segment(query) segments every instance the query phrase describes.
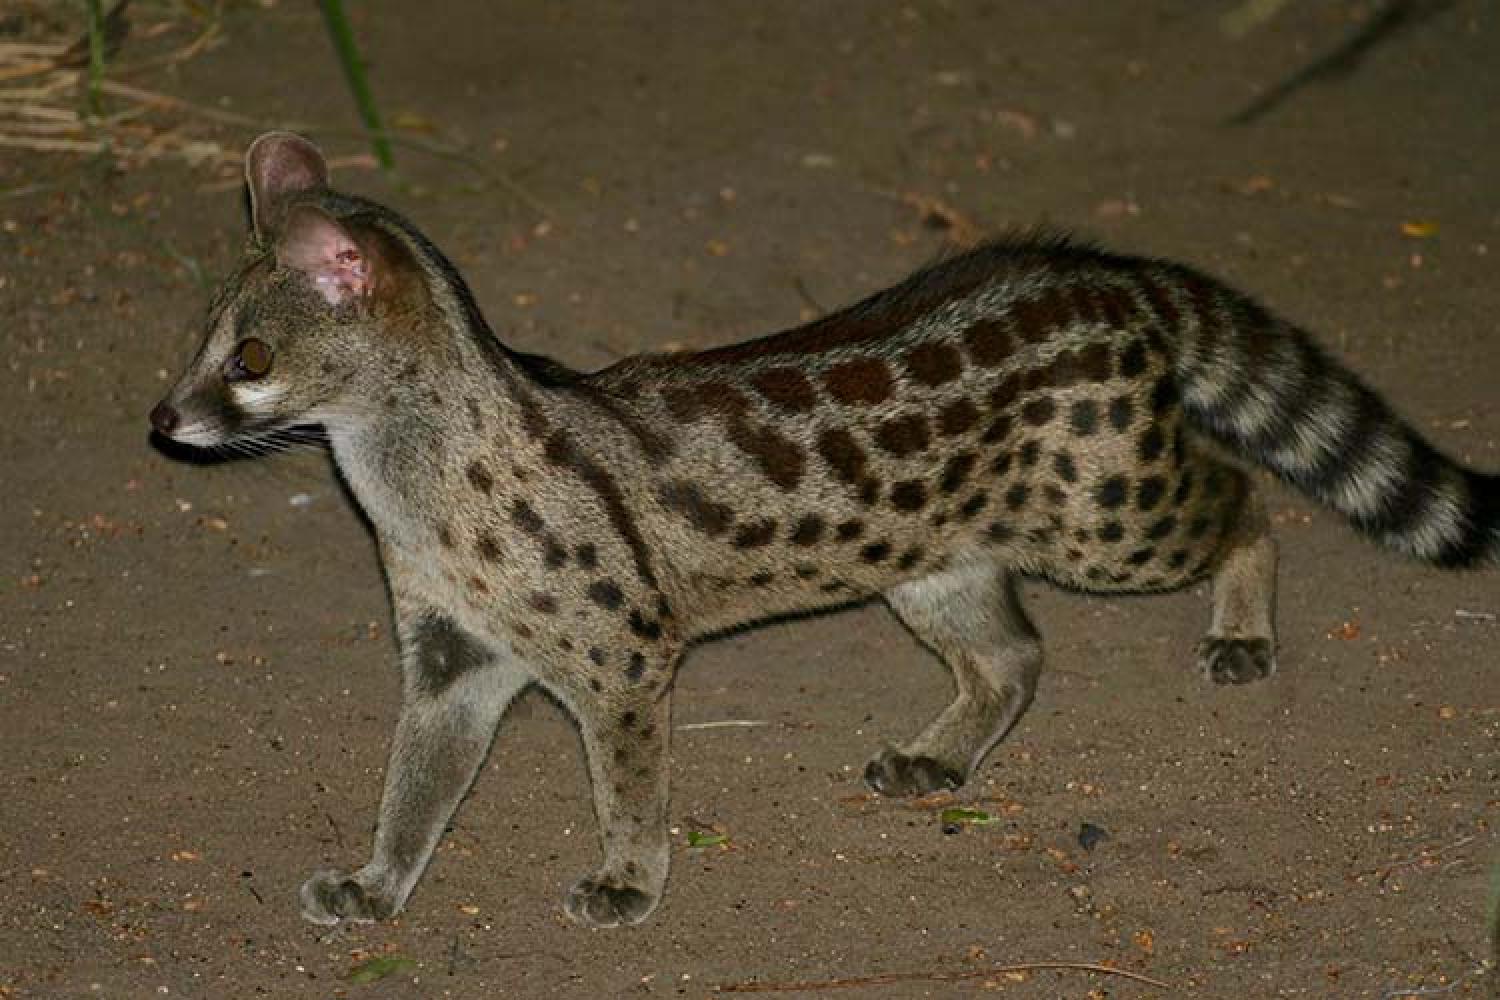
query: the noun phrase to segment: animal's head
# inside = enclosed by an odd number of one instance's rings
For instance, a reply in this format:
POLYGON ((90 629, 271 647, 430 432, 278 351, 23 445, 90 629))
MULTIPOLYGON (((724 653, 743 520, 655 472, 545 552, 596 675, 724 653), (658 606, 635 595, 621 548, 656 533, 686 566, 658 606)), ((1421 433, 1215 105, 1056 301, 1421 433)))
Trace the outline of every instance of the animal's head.
POLYGON ((208 310, 205 339, 186 371, 150 415, 151 425, 164 437, 194 446, 210 447, 267 437, 290 426, 358 418, 364 388, 390 372, 377 370, 393 363, 392 318, 419 308, 423 297, 420 273, 407 248, 381 220, 389 215, 372 204, 330 193, 325 160, 313 144, 291 133, 273 132, 258 137, 247 152, 245 167, 254 233, 244 258, 221 286, 208 310))

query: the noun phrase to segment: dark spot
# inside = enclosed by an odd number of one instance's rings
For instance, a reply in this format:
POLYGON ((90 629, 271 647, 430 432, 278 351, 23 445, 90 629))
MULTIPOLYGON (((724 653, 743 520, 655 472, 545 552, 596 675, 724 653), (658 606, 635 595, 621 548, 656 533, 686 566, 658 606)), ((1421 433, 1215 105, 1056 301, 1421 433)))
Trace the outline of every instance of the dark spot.
POLYGON ((1183 506, 1193 491, 1194 479, 1193 470, 1189 468, 1183 470, 1173 497, 1173 503, 1177 506, 1183 506))
POLYGON ((928 387, 938 387, 958 377, 962 373, 963 363, 959 350, 949 344, 934 341, 918 345, 907 353, 904 360, 907 369, 915 380, 928 387))
POLYGON ((455 544, 453 536, 450 527, 445 524, 437 527, 437 537, 440 544, 445 548, 453 548, 455 544))
POLYGON ((1059 289, 1053 288, 1046 290, 1034 299, 1021 299, 1010 304, 1008 310, 1018 335, 1024 340, 1033 343, 1038 343, 1047 339, 1057 330, 1072 324, 1074 318, 1065 293, 1059 289))
POLYGON ((1138 273, 1135 279, 1138 286, 1158 318, 1169 328, 1174 327, 1179 319, 1179 312, 1168 291, 1154 280, 1138 273))
POLYGON ((992 522, 987 529, 987 535, 990 540, 994 542, 1004 542, 1009 540, 1014 537, 1014 532, 1010 526, 1003 522, 992 522))
POLYGON ((1174 378, 1169 375, 1159 379, 1153 388, 1150 402, 1154 414, 1160 416, 1175 405, 1181 397, 1174 378))
POLYGON ((474 637, 445 616, 428 616, 417 619, 408 636, 409 657, 414 667, 417 681, 426 692, 440 693, 470 671, 482 668, 492 660, 491 653, 474 637))
POLYGON ((800 546, 810 546, 815 544, 821 539, 825 529, 824 521, 816 515, 806 515, 800 519, 790 535, 790 541, 800 546))
POLYGON ((993 420, 982 437, 984 443, 994 443, 1002 440, 1009 435, 1012 424, 1011 418, 1006 415, 1000 415, 993 420))
POLYGON ((804 413, 813 409, 818 401, 816 391, 807 377, 797 369, 783 366, 769 369, 751 376, 749 380, 752 387, 774 405, 793 413, 804 413))
POLYGON ((867 457, 864 451, 849 431, 841 428, 825 430, 819 437, 817 446, 819 453, 837 477, 845 483, 854 484, 860 480, 866 465, 867 457))
POLYGON ((548 614, 556 613, 558 606, 557 599, 552 595, 541 593, 533 593, 528 600, 528 604, 533 610, 548 614))
POLYGON ((992 412, 1004 410, 1013 404, 1019 396, 1022 388, 1021 381, 1016 375, 1012 374, 1003 379, 991 392, 988 398, 989 407, 992 412))
POLYGON ((706 415, 714 414, 733 416, 742 415, 749 405, 745 397, 732 387, 721 382, 706 380, 693 384, 667 387, 662 390, 662 396, 672 416, 682 422, 692 422, 706 415))
POLYGON ((971 452, 961 452, 950 457, 945 464, 939 486, 942 492, 950 495, 958 491, 968 479, 976 460, 976 456, 971 452))
POLYGON ((1127 477, 1116 475, 1107 478, 1099 484, 1096 494, 1096 500, 1098 504, 1106 509, 1116 509, 1124 504, 1128 493, 1129 483, 1127 477))
POLYGON ((836 528, 836 534, 839 541, 850 541, 858 538, 864 531, 864 523, 856 519, 852 519, 840 523, 836 528))
POLYGON ((752 585, 758 587, 762 587, 771 583, 775 578, 774 573, 766 571, 760 571, 749 577, 748 582, 752 585))
POLYGON ((1004 496, 1004 502, 1009 510, 1018 510, 1024 507, 1029 496, 1029 488, 1025 482, 1017 482, 1009 487, 1004 496))
POLYGON ((1187 562, 1190 557, 1190 553, 1186 550, 1178 550, 1173 552, 1169 559, 1169 566, 1173 569, 1181 569, 1187 562))
POLYGON ((891 394, 894 387, 890 372, 883 361, 872 358, 859 358, 833 365, 823 374, 823 381, 831 397, 841 403, 849 405, 872 405, 885 401, 891 394))
POLYGON ((597 693, 602 692, 603 688, 602 682, 597 678, 591 677, 588 682, 591 689, 597 693))
POLYGON ((898 568, 904 571, 912 568, 921 561, 925 554, 924 550, 920 547, 914 547, 904 552, 898 561, 898 568))
POLYGON ((942 407, 938 417, 938 426, 940 434, 944 436, 954 436, 970 430, 977 422, 980 416, 980 412, 973 402, 966 397, 962 397, 942 407))
POLYGON ((1054 359, 1049 371, 1049 383, 1056 387, 1063 388, 1082 383, 1093 383, 1106 381, 1112 376, 1111 357, 1108 343, 1097 343, 1061 353, 1054 359))
POLYGON ((1153 547, 1145 547, 1132 552, 1127 558, 1127 562, 1133 566, 1141 566, 1155 557, 1156 551, 1153 547))
POLYGON ((797 486, 803 473, 806 457, 801 447, 768 425, 754 426, 747 421, 736 418, 728 427, 729 438, 740 450, 755 460, 763 474, 782 490, 789 492, 797 486))
POLYGON ((477 433, 481 433, 484 427, 483 416, 477 400, 472 397, 466 397, 464 402, 469 416, 472 428, 477 433))
POLYGON ((654 590, 658 585, 652 566, 650 553, 618 486, 612 474, 576 447, 567 432, 559 430, 547 436, 543 452, 551 464, 571 471, 598 496, 616 532, 625 543, 631 554, 638 578, 654 590))
POLYGON ((580 566, 585 569, 592 569, 597 567, 598 561, 597 547, 592 543, 582 543, 575 548, 575 556, 580 566))
POLYGON ((1078 474, 1075 462, 1071 454, 1064 452, 1058 452, 1054 454, 1053 464, 1054 470, 1059 478, 1065 482, 1072 483, 1078 480, 1078 474))
POLYGON ((494 483, 492 476, 481 462, 476 460, 469 463, 466 469, 466 476, 473 487, 481 493, 488 494, 492 491, 494 483))
POLYGON ((631 652, 628 665, 624 674, 631 683, 639 683, 645 671, 645 656, 639 652, 631 652))
POLYGON ((1043 396, 1026 401, 1021 408, 1021 418, 1028 424, 1039 427, 1049 422, 1055 414, 1056 410, 1055 404, 1050 396, 1043 396))
POLYGON ((490 562, 498 562, 501 557, 501 550, 495 539, 489 533, 482 533, 476 541, 475 546, 476 551, 483 560, 490 562))
POLYGON ((888 420, 879 425, 874 435, 875 442, 887 452, 897 457, 903 457, 925 449, 930 442, 928 423, 926 417, 920 414, 910 414, 888 420))
POLYGON ((484 580, 477 576, 470 576, 467 582, 469 589, 481 595, 488 594, 490 590, 489 586, 484 580))
POLYGON ((863 547, 860 554, 862 561, 873 564, 878 563, 886 559, 890 555, 891 547, 887 542, 875 542, 863 547))
POLYGON ((1218 469, 1212 469, 1205 475, 1203 486, 1205 497, 1211 499, 1219 497, 1223 491, 1223 477, 1218 469))
POLYGON ((959 517, 966 521, 971 519, 984 509, 988 502, 988 494, 984 491, 979 491, 969 497, 959 509, 959 517))
POLYGON ((607 657, 604 651, 596 646, 589 648, 588 655, 590 660, 596 665, 601 666, 605 664, 607 657))
POLYGON ((1123 539, 1124 535, 1124 529, 1122 523, 1116 520, 1108 520, 1098 529, 1098 536, 1101 541, 1110 542, 1117 542, 1123 539))
POLYGON ((1066 502, 1067 496, 1066 492, 1054 483, 1047 483, 1044 487, 1044 492, 1050 504, 1055 507, 1061 506, 1066 502))
POLYGON ((639 609, 632 609, 627 621, 632 632, 645 639, 654 641, 662 636, 662 626, 660 622, 647 619, 639 609))
POLYGON ((531 639, 534 635, 533 629, 528 625, 524 623, 513 623, 510 627, 513 634, 522 639, 531 639))
POLYGON ((1014 460, 1014 454, 1011 452, 1003 452, 996 455, 992 463, 992 469, 997 476, 1003 477, 1009 472, 1014 460))
POLYGON ((1144 511, 1148 511, 1152 509, 1160 502, 1166 491, 1166 482, 1162 477, 1156 476, 1144 477, 1138 484, 1137 491, 1137 506, 1144 511))
POLYGON ((1174 531, 1178 522, 1174 516, 1167 515, 1155 522, 1147 532, 1147 538, 1153 541, 1160 541, 1174 531))
POLYGON ((1129 428, 1134 414, 1134 403, 1128 396, 1119 396, 1112 401, 1109 408, 1109 419, 1111 424, 1116 431, 1123 432, 1129 428))
POLYGON ((795 567, 795 575, 800 579, 807 580, 815 577, 819 575, 820 571, 819 567, 809 564, 800 564, 795 567))
POLYGON ((1138 455, 1142 461, 1148 463, 1153 462, 1161 456, 1165 447, 1164 435, 1159 425, 1153 424, 1141 435, 1138 445, 1138 455))
POLYGON ((924 483, 919 480, 905 480, 897 483, 892 487, 890 497, 891 505, 898 510, 909 511, 920 510, 926 503, 926 491, 924 483))
POLYGON ((1130 342, 1119 354, 1119 371, 1121 376, 1128 378, 1138 377, 1147 367, 1147 354, 1144 342, 1138 338, 1130 342))
POLYGON ((611 610, 617 609, 623 603, 623 593, 620 587, 612 580, 605 579, 593 582, 588 587, 586 591, 589 598, 602 607, 611 610))
POLYGON ((1188 532, 1190 537, 1194 539, 1200 539, 1206 534, 1211 524, 1211 520, 1206 516, 1201 515, 1196 517, 1190 522, 1188 532))
POLYGON ((627 710, 620 717, 620 724, 622 728, 627 729, 633 728, 637 720, 636 712, 627 710))
POLYGON ((1039 460, 1041 451, 1040 444, 1035 440, 1027 440, 1022 445, 1018 453, 1021 465, 1026 468, 1034 467, 1039 460))
POLYGON ((709 499, 698 484, 687 480, 678 480, 661 484, 658 488, 658 498, 666 508, 684 516, 696 529, 712 537, 722 534, 734 520, 733 508, 709 499))
POLYGON ((880 482, 872 477, 866 477, 859 485, 859 498, 862 504, 868 507, 874 506, 878 502, 880 495, 880 482))
POLYGON ((544 563, 548 568, 556 569, 565 565, 568 559, 568 554, 566 548, 558 542, 556 538, 549 536, 544 540, 543 548, 544 552, 544 563))
POLYGON ((1087 436, 1092 434, 1096 431, 1098 424, 1098 409, 1094 400, 1085 399, 1074 402, 1070 411, 1070 427, 1077 436, 1087 436))
POLYGON ((764 519, 757 522, 740 525, 735 532, 733 543, 737 548, 752 548, 764 546, 774 540, 777 523, 774 519, 764 519))
POLYGON ((1011 338, 1002 323, 994 320, 981 320, 968 327, 963 334, 963 339, 975 364, 986 367, 993 367, 1003 364, 1012 356, 1014 348, 1011 338))
POLYGON ((512 522, 518 527, 529 534, 536 535, 542 533, 546 527, 545 523, 541 516, 523 499, 518 498, 514 503, 512 509, 512 522))

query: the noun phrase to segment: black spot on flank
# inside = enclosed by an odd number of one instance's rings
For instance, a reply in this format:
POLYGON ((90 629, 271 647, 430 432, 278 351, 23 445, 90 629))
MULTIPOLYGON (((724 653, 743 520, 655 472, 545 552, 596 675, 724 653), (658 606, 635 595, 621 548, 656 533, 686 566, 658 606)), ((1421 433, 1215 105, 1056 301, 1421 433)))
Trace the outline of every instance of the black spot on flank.
POLYGON ((939 432, 944 436, 953 436, 967 431, 976 424, 980 416, 978 408, 967 398, 960 398, 945 406, 940 412, 938 420, 939 432))
POLYGON ((891 548, 887 542, 877 542, 865 545, 861 551, 861 557, 865 562, 873 564, 881 562, 889 556, 891 548))
POLYGON ((741 525, 735 531, 733 543, 737 548, 753 548, 767 545, 774 540, 777 524, 774 519, 764 519, 760 521, 741 525))
POLYGON ((812 546, 822 539, 825 528, 824 522, 817 515, 807 515, 799 520, 790 536, 790 540, 795 544, 801 546, 812 546))
POLYGON ((566 431, 556 430, 546 437, 543 453, 552 465, 570 470, 598 496, 606 511, 612 525, 631 553, 639 579, 654 590, 658 588, 650 553, 613 474, 576 446, 566 431))
POLYGON ((1014 455, 1010 452, 1002 452, 996 456, 992 463, 992 469, 997 476, 1005 476, 1009 471, 1013 462, 1014 455))
POLYGON ((444 616, 430 616, 419 619, 412 628, 408 638, 409 654, 414 667, 417 683, 428 693, 440 693, 469 672, 483 667, 491 661, 491 654, 472 635, 444 616))
POLYGON ((893 485, 890 498, 892 506, 896 509, 906 511, 913 511, 920 510, 927 502, 925 484, 919 480, 906 480, 893 485))
POLYGON ((1010 540, 1014 535, 1012 528, 1007 524, 1003 522, 994 522, 989 525, 987 531, 988 539, 994 542, 1004 542, 1010 540))
POLYGON ((1190 556, 1188 550, 1177 550, 1169 558, 1169 566, 1174 569, 1181 569, 1187 562, 1190 556))
POLYGON ((592 543, 584 543, 577 546, 575 550, 575 557, 582 568, 587 569, 597 568, 598 562, 597 547, 592 543))
POLYGON ((1150 401, 1153 413, 1159 416, 1176 405, 1180 398, 1180 393, 1174 379, 1170 376, 1165 376, 1158 380, 1153 388, 1150 401))
POLYGON ((1206 534, 1211 525, 1211 520, 1205 516, 1197 516, 1190 522, 1188 532, 1190 537, 1194 539, 1200 539, 1206 534))
POLYGON ((439 526, 437 530, 437 537, 440 544, 445 548, 454 548, 455 542, 450 527, 445 524, 439 526))
POLYGON ((558 602, 554 596, 542 593, 533 593, 528 600, 528 604, 532 609, 544 614, 554 614, 558 609, 558 602))
POLYGON ((946 463, 939 485, 940 490, 945 494, 952 494, 958 491, 967 480, 975 463, 976 457, 972 452, 961 452, 950 457, 946 463))
POLYGON ((466 469, 467 478, 474 489, 487 495, 492 491, 494 483, 493 478, 484 465, 477 460, 469 463, 466 469))
POLYGON ((602 682, 597 678, 590 677, 588 682, 591 689, 596 693, 602 692, 603 688, 602 682))
POLYGON ((879 481, 872 477, 868 477, 859 484, 859 498, 862 504, 868 507, 873 507, 879 500, 881 488, 879 481))
POLYGON ((544 563, 548 568, 556 569, 566 565, 568 558, 568 551, 556 539, 549 536, 544 543, 544 563))
POLYGON ((637 609, 632 609, 628 619, 628 624, 633 633, 647 640, 655 640, 660 638, 662 634, 662 627, 660 622, 649 620, 637 609))
POLYGON ((1012 510, 1018 510, 1024 507, 1029 495, 1029 487, 1023 482, 1017 482, 1009 487, 1004 496, 1004 500, 1007 507, 1012 510))
POLYGON ((633 683, 639 682, 644 674, 645 670, 645 658, 643 654, 639 652, 633 652, 629 659, 629 664, 625 670, 625 674, 628 680, 633 683))
POLYGON ((1109 408, 1109 419, 1112 426, 1116 431, 1124 432, 1130 427, 1134 414, 1134 404, 1128 396, 1119 396, 1112 401, 1109 408))
POLYGON ((761 571, 750 576, 748 582, 752 585, 758 587, 762 587, 770 584, 775 578, 775 574, 767 571, 761 571))
POLYGON ((1120 375, 1127 378, 1133 378, 1144 372, 1147 366, 1147 355, 1144 343, 1141 339, 1135 339, 1120 352, 1118 368, 1120 375))
POLYGON ((970 520, 985 508, 988 502, 988 494, 984 491, 978 491, 966 500, 959 510, 959 515, 962 520, 970 520))
POLYGON ((1098 407, 1094 400, 1087 399, 1075 401, 1070 410, 1069 422, 1072 430, 1077 436, 1085 436, 1092 435, 1098 428, 1098 407))
POLYGON ((1177 519, 1173 516, 1167 515, 1155 522, 1147 532, 1147 538, 1153 541, 1159 541, 1172 533, 1177 525, 1177 519))
POLYGON ((472 429, 477 433, 482 432, 484 424, 483 420, 483 416, 478 403, 473 397, 465 397, 465 405, 470 418, 472 429))
POLYGON ((1148 463, 1156 461, 1161 455, 1165 448, 1165 442, 1164 435, 1159 425, 1153 424, 1141 435, 1138 445, 1138 455, 1142 461, 1148 463))
POLYGON ((1066 502, 1067 496, 1066 492, 1054 483, 1047 483, 1044 487, 1044 492, 1050 504, 1055 507, 1061 506, 1066 502))
POLYGON ((1223 478, 1220 472, 1216 469, 1208 472, 1204 479, 1204 496, 1210 499, 1215 499, 1223 493, 1223 478))
POLYGON ((898 567, 902 570, 908 570, 912 568, 921 561, 925 554, 924 550, 919 547, 915 547, 904 552, 898 562, 898 567))
POLYGON ((489 562, 498 562, 501 557, 501 550, 495 539, 487 533, 482 533, 476 541, 475 550, 482 559, 489 562))
POLYGON ((1109 477, 1099 484, 1096 493, 1096 500, 1099 505, 1107 509, 1117 509, 1125 503, 1127 497, 1129 486, 1128 480, 1123 476, 1116 475, 1109 477))
POLYGON ((1029 468, 1035 466, 1039 460, 1041 451, 1040 444, 1034 440, 1024 442, 1018 453, 1022 467, 1029 468))
POLYGON ((1183 470, 1173 497, 1173 504, 1181 507, 1192 493, 1194 482, 1194 472, 1190 468, 1183 470))
POLYGON ((993 420, 982 436, 982 440, 986 443, 993 443, 1004 439, 1009 435, 1013 422, 1009 415, 1000 415, 993 420))
POLYGON ((524 499, 517 499, 514 503, 512 509, 512 522, 518 527, 529 534, 536 535, 544 531, 546 527, 544 520, 524 499))
POLYGON ((611 610, 617 609, 623 603, 623 593, 618 585, 612 580, 600 580, 590 584, 586 591, 589 598, 602 607, 611 610))
POLYGON ((629 729, 633 728, 637 720, 636 712, 627 710, 620 716, 620 724, 622 728, 629 729))
POLYGON ((839 541, 850 541, 856 539, 862 535, 864 528, 863 522, 856 519, 852 519, 841 523, 836 527, 836 534, 839 541))
POLYGON ((595 645, 589 649, 588 654, 590 660, 596 665, 601 666, 605 664, 607 657, 604 651, 595 645))
POLYGON ((1022 406, 1020 411, 1023 421, 1032 426, 1041 426, 1049 422, 1055 414, 1056 410, 1055 404, 1050 396, 1043 396, 1029 400, 1022 406))
POLYGON ((716 537, 728 529, 734 519, 734 510, 727 505, 710 499, 698 484, 690 480, 677 480, 661 484, 658 488, 658 497, 664 506, 682 515, 698 530, 712 537, 716 537))
POLYGON ((1151 476, 1143 479, 1139 482, 1137 490, 1137 506, 1144 511, 1148 511, 1156 507, 1166 493, 1166 481, 1158 476, 1151 476))
POLYGON ((1059 452, 1054 455, 1053 466, 1057 476, 1065 482, 1072 483, 1077 481, 1078 474, 1075 462, 1071 455, 1065 452, 1059 452))
POLYGON ((1156 550, 1151 547, 1146 547, 1132 552, 1127 558, 1127 562, 1133 566, 1140 566, 1154 558, 1156 554, 1156 550))
POLYGON ((1103 541, 1111 543, 1120 541, 1124 535, 1124 528, 1120 521, 1110 520, 1100 527, 1098 531, 1098 537, 1103 541))
POLYGON ((794 571, 798 579, 806 580, 814 578, 820 574, 820 570, 817 566, 809 564, 799 564, 794 571))

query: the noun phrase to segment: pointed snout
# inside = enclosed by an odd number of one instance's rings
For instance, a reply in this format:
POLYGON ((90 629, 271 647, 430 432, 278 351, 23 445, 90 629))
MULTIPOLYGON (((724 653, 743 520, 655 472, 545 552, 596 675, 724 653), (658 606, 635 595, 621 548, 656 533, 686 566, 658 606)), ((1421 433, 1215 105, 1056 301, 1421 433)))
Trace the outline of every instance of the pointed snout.
POLYGON ((170 437, 180 424, 181 420, 179 411, 165 400, 157 404, 151 411, 149 417, 150 422, 155 431, 164 436, 170 437))

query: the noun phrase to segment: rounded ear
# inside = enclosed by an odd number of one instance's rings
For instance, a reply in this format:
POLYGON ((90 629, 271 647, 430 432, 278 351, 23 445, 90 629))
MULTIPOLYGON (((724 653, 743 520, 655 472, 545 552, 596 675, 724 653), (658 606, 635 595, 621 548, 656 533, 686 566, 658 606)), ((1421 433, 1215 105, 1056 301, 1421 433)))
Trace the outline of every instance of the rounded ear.
POLYGON ((368 297, 375 287, 376 277, 373 262, 346 227, 319 209, 309 205, 298 205, 292 209, 285 221, 276 249, 277 258, 282 264, 303 272, 329 305, 338 306, 347 302, 368 297))
POLYGON ((311 142, 290 132, 274 131, 259 136, 246 151, 245 174, 250 196, 252 221, 256 235, 264 239, 273 230, 279 207, 289 194, 328 186, 328 169, 322 154, 311 142))

